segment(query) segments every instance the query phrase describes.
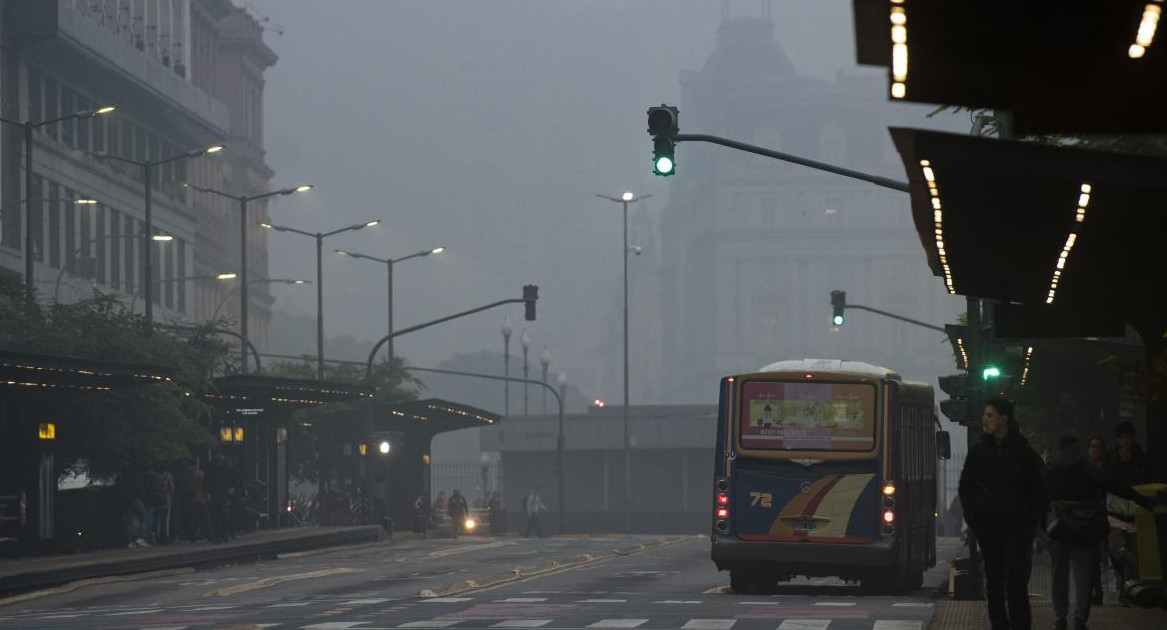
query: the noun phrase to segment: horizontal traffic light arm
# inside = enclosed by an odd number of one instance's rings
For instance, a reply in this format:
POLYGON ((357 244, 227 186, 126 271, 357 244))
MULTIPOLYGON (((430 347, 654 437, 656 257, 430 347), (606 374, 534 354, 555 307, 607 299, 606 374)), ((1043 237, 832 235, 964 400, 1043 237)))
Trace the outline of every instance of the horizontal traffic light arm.
POLYGON ((812 168, 868 182, 880 186, 907 193, 910 189, 907 183, 894 180, 824 163, 716 136, 704 134, 677 134, 671 138, 676 142, 707 142, 812 168))
POLYGON ((366 382, 371 380, 374 357, 384 344, 393 338, 427 328, 442 323, 507 304, 521 303, 526 304, 528 300, 521 298, 515 298, 495 302, 418 325, 398 330, 381 338, 370 351, 366 364, 366 382))
POLYGON ((902 321, 920 326, 943 333, 947 332, 944 327, 937 326, 885 311, 857 304, 847 303, 844 308, 848 310, 862 310, 871 312, 902 321))

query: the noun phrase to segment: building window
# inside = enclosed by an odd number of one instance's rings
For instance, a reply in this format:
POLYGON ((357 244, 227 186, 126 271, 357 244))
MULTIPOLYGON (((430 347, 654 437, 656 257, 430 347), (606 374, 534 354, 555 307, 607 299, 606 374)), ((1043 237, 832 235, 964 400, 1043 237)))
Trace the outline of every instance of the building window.
POLYGON ((120 239, 123 244, 123 250, 125 253, 125 272, 124 276, 125 280, 125 288, 124 292, 127 294, 133 294, 135 290, 135 280, 136 276, 135 269, 135 252, 136 244, 139 239, 135 237, 135 222, 133 218, 129 216, 124 216, 124 230, 123 232, 126 236, 120 239))
MULTIPOLYGON (((91 150, 91 143, 90 139, 95 120, 101 118, 101 116, 83 118, 76 121, 77 131, 76 147, 82 150, 87 151, 91 150)), ((92 111, 94 108, 92 103, 78 95, 76 105, 78 111, 92 111)))
MULTIPOLYGON (((60 125, 62 143, 67 147, 74 148, 76 139, 76 127, 74 118, 69 118, 55 124, 60 125)), ((75 102, 74 93, 69 88, 62 86, 61 91, 61 109, 62 115, 78 111, 75 102)))
POLYGON ((49 201, 48 210, 49 214, 48 239, 47 249, 49 265, 54 268, 61 268, 61 255, 60 248, 61 226, 62 201, 60 197, 60 186, 55 182, 50 182, 48 195, 49 201))
POLYGON ((95 236, 96 242, 96 251, 95 255, 96 261, 95 267, 96 271, 95 277, 98 283, 102 284, 106 284, 106 256, 107 242, 106 209, 104 204, 99 204, 96 208, 95 214, 96 226, 96 232, 95 236))
POLYGON ((46 182, 40 175, 34 175, 32 179, 32 190, 27 193, 25 203, 30 204, 31 229, 33 240, 33 259, 44 262, 44 218, 43 214, 46 182))
POLYGON ((41 73, 36 68, 28 67, 28 110, 26 120, 33 121, 43 120, 43 81, 41 73))
MULTIPOLYGON (((186 260, 186 245, 185 241, 178 240, 177 243, 177 276, 184 279, 187 275, 186 260)), ((178 311, 185 314, 187 312, 186 303, 186 280, 180 280, 178 284, 177 307, 178 311)))
MULTIPOLYGON (((120 119, 115 115, 108 118, 108 133, 106 139, 108 145, 106 149, 109 153, 116 155, 123 155, 122 148, 122 125, 120 119)), ((104 126, 106 117, 100 117, 104 126)))
MULTIPOLYGON (((174 252, 177 248, 173 246, 165 246, 160 249, 160 254, 163 259, 164 270, 165 302, 166 308, 173 309, 174 305, 174 292, 177 284, 174 272, 174 252)), ((174 245, 178 241, 172 241, 169 245, 174 245)))
MULTIPOLYGON (((74 258, 77 256, 76 221, 77 207, 73 204, 65 202, 62 207, 65 219, 65 243, 64 252, 66 257, 63 262, 66 272, 73 273, 76 267, 74 258)), ((72 193, 69 189, 64 189, 62 197, 67 200, 72 198, 72 193)))
MULTIPOLYGON (((60 116, 58 88, 57 82, 50 78, 45 78, 45 109, 43 120, 49 120, 60 116)), ((55 123, 49 125, 45 125, 39 128, 46 130, 47 135, 55 140, 58 138, 58 127, 55 123)))
POLYGON ((113 208, 109 208, 110 220, 110 231, 111 235, 110 244, 110 286, 116 289, 120 288, 121 282, 121 252, 122 248, 120 243, 122 231, 121 230, 121 212, 113 208))

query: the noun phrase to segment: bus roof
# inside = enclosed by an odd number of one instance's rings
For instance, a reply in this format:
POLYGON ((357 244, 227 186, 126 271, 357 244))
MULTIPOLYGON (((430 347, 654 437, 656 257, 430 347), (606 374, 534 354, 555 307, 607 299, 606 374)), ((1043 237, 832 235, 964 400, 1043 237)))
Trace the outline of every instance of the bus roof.
POLYGON ((807 372, 828 373, 873 376, 895 380, 901 380, 900 375, 890 369, 863 362, 831 359, 800 359, 774 362, 761 368, 758 373, 775 372, 807 372))

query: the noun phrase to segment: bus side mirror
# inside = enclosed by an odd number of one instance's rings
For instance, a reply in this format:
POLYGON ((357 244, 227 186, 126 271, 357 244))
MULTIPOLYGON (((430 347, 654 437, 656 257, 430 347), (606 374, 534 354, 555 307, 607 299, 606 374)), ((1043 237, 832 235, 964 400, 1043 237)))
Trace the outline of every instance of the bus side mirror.
POLYGON ((938 459, 943 460, 949 460, 951 457, 951 442, 949 432, 941 430, 936 433, 936 450, 938 459))

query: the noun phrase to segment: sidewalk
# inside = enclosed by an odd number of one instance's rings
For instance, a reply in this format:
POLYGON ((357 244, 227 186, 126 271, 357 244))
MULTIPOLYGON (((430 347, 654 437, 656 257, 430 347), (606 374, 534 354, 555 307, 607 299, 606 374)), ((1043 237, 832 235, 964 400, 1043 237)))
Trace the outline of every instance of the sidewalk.
POLYGON ((346 527, 318 527, 269 530, 240 535, 237 540, 222 544, 181 542, 144 549, 111 549, 88 552, 14 559, 0 559, 0 597, 31 590, 60 585, 79 580, 246 561, 288 553, 321 548, 379 541, 385 537, 382 528, 374 525, 346 527))
MULTIPOLYGON (((1093 605, 1088 626, 1097 629, 1151 630, 1167 627, 1167 612, 1156 608, 1150 609, 1120 606, 1117 602, 1117 596, 1113 591, 1113 581, 1107 573, 1102 580, 1108 589, 1104 605, 1093 605)), ((951 599, 950 595, 944 594, 937 604, 930 628, 940 630, 986 630, 990 628, 985 601, 959 601, 951 599)), ((1032 627, 1039 630, 1054 627, 1054 617, 1049 597, 1051 574, 1048 552, 1035 554, 1030 582, 1031 607, 1033 616, 1032 627)))

